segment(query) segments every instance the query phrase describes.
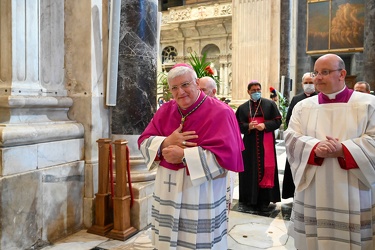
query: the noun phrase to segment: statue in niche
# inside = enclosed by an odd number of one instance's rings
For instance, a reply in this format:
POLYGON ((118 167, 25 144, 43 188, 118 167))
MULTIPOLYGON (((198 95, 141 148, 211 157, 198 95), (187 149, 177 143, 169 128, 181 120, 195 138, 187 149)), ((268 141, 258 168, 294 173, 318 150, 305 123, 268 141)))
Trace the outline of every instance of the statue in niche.
POLYGON ((214 74, 214 76, 218 76, 218 73, 216 67, 215 69, 215 65, 212 61, 210 65, 211 68, 214 72, 213 76, 214 74))
POLYGON ((174 64, 175 63, 175 59, 173 55, 170 54, 168 58, 166 59, 164 63, 167 64, 174 64))

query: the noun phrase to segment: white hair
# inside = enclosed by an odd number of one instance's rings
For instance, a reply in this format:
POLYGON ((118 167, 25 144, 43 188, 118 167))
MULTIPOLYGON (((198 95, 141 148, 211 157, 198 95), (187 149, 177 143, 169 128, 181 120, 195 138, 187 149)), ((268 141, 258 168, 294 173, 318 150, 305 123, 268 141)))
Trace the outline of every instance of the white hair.
POLYGON ((169 71, 168 74, 167 79, 168 83, 173 79, 179 76, 187 74, 191 75, 194 79, 194 80, 197 79, 197 76, 195 71, 188 67, 184 66, 180 66, 175 68, 174 68, 169 71))
POLYGON ((312 73, 310 72, 305 73, 302 77, 302 83, 303 83, 305 78, 308 77, 312 77, 312 73))

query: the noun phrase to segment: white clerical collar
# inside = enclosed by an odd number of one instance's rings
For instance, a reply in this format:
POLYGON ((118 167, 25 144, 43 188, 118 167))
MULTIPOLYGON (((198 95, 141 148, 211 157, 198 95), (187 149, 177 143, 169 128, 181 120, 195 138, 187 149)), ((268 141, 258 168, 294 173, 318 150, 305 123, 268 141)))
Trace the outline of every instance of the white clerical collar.
POLYGON ((345 90, 345 86, 344 85, 343 89, 337 92, 330 94, 324 94, 330 99, 335 99, 336 98, 336 94, 337 95, 345 90))

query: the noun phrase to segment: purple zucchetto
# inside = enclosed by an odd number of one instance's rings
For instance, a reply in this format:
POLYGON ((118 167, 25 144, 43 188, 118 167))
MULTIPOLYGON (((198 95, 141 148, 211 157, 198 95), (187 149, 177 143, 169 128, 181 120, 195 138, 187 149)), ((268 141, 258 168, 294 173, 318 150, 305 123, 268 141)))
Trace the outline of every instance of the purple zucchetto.
POLYGON ((172 68, 173 69, 177 67, 187 67, 194 71, 193 67, 189 64, 185 63, 177 63, 179 64, 175 64, 172 68))

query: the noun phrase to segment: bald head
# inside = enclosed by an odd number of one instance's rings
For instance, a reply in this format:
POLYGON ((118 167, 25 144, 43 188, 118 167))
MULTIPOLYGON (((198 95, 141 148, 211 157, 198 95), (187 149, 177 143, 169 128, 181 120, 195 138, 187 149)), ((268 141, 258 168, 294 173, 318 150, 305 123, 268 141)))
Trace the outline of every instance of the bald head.
POLYGON ((315 63, 314 68, 314 81, 316 89, 320 92, 326 94, 330 94, 338 92, 345 87, 345 79, 346 73, 344 61, 338 56, 334 54, 327 54, 318 58, 315 63))
POLYGON ((215 95, 217 91, 217 86, 215 80, 211 77, 206 76, 199 79, 199 86, 202 91, 207 95, 213 97, 215 97, 215 95))

